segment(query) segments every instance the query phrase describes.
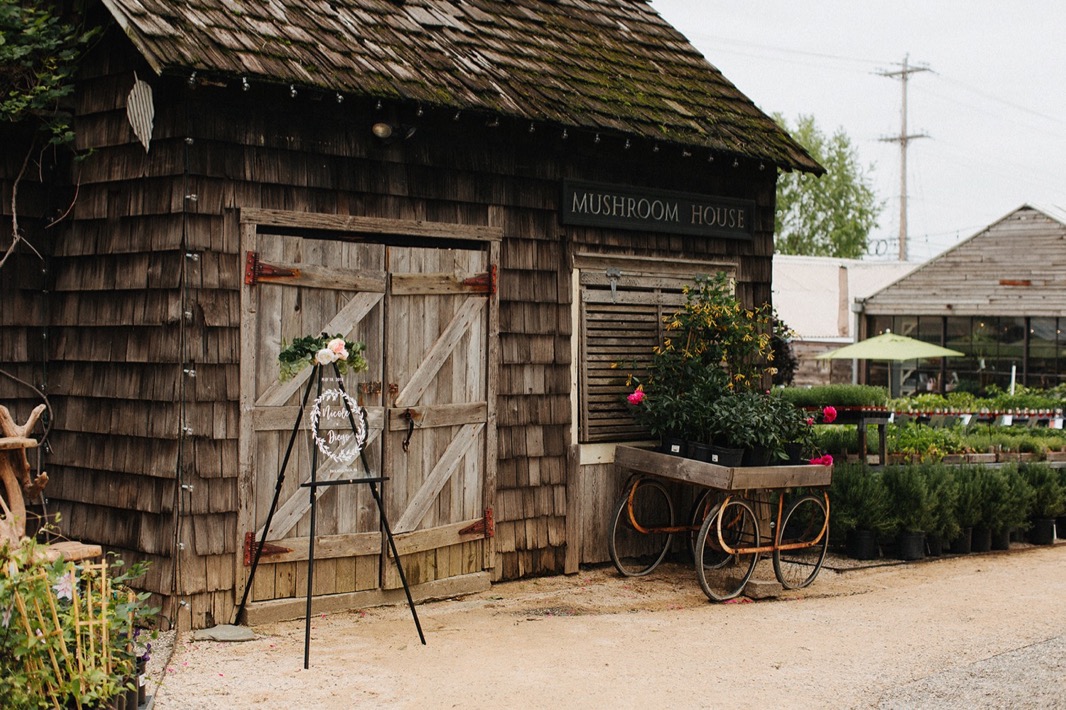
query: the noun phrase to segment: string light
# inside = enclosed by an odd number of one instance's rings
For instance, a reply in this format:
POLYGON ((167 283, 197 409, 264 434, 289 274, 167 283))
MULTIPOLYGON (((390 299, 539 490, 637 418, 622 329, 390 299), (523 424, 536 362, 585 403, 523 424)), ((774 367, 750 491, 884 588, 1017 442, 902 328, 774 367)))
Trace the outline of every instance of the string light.
POLYGON ((691 153, 687 149, 683 149, 682 152, 682 157, 685 158, 691 157, 691 153))
POLYGON ((734 159, 732 167, 736 169, 739 165, 739 161, 738 159, 734 159))
POLYGON ((344 96, 339 92, 337 92, 335 96, 336 102, 339 104, 343 103, 344 99, 344 96))
POLYGON ((709 154, 707 160, 708 163, 713 163, 715 159, 713 153, 711 154, 709 154))
POLYGON ((197 72, 193 71, 189 77, 187 82, 190 87, 195 87, 197 79, 197 72))
POLYGON ((456 112, 453 117, 453 121, 458 121, 460 117, 461 113, 461 111, 456 111, 456 112))
POLYGON ((594 138, 594 142, 595 144, 599 144, 601 142, 601 138, 599 133, 597 133, 594 138))
POLYGON ((294 84, 290 84, 290 95, 292 98, 296 98, 297 94, 297 90, 294 84))
POLYGON ((379 98, 376 103, 376 110, 380 111, 382 108, 382 102, 379 98))
POLYGON ((424 112, 423 108, 420 104, 417 109, 416 114, 417 118, 422 116, 424 112))
POLYGON ((247 77, 242 77, 241 81, 242 85, 242 90, 246 92, 250 89, 250 84, 247 77))
POLYGON ((629 150, 631 146, 631 141, 627 137, 624 147, 625 150, 629 150))
POLYGON ((533 133, 535 132, 535 125, 531 122, 529 126, 528 132, 532 134, 533 133))
POLYGON ((567 140, 568 138, 568 130, 564 127, 561 137, 562 140, 567 140))

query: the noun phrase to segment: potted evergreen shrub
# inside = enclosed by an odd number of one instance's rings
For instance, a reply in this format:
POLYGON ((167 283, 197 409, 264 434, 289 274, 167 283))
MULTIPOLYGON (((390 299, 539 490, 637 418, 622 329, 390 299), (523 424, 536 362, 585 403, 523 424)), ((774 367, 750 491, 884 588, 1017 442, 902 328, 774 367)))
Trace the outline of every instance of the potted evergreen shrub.
POLYGON ((992 528, 992 549, 1003 550, 1009 549, 1012 531, 1028 527, 1028 517, 1035 493, 1027 479, 1014 467, 1004 467, 1003 472, 1005 479, 1005 487, 992 528))
POLYGON ((985 467, 977 465, 965 465, 955 468, 955 474, 958 494, 956 500, 955 516, 959 526, 959 535, 950 542, 950 552, 958 554, 967 554, 971 552, 972 529, 979 522, 982 493, 981 488, 980 471, 985 467))
POLYGON ((925 535, 932 525, 933 515, 927 481, 919 465, 909 466, 892 466, 885 469, 882 475, 894 515, 898 559, 915 560, 925 556, 925 535))
POLYGON ((1034 544, 1053 544, 1055 537, 1055 519, 1066 511, 1066 490, 1059 480, 1059 474, 1047 464, 1036 463, 1021 466, 1019 472, 1028 482, 1034 491, 1029 514, 1032 526, 1030 533, 1030 541, 1034 544))
POLYGON ((929 554, 935 556, 942 554, 944 545, 958 537, 961 532, 957 515, 957 504, 959 493, 958 481, 950 468, 942 463, 937 462, 922 465, 929 495, 930 519, 926 540, 929 554))
POLYGON ((1008 489, 1006 475, 1002 469, 990 467, 979 467, 975 473, 978 494, 977 513, 973 520, 971 546, 972 552, 988 552, 991 548, 993 530, 1001 524, 1004 502, 1008 489))
POLYGON ((881 474, 860 464, 837 464, 834 469, 830 490, 832 510, 830 517, 831 539, 845 540, 848 557, 863 560, 876 559, 879 554, 877 536, 891 530, 894 526, 890 499, 881 474))

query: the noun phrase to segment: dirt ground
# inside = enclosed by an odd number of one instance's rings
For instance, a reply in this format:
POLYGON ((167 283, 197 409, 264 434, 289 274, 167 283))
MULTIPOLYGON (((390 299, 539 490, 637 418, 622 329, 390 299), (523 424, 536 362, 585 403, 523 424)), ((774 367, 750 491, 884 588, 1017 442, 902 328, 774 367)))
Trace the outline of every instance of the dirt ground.
MULTIPOLYGON (((757 601, 708 603, 689 566, 668 563, 645 578, 620 578, 610 566, 564 576, 498 584, 484 593, 417 606, 428 644, 421 645, 408 607, 377 608, 313 618, 309 670, 303 670, 304 620, 254 627, 257 639, 238 644, 177 638, 170 659, 156 674, 163 682, 149 690, 156 708, 530 708, 621 708, 1066 707, 1066 542, 1050 547, 1015 546, 1010 552, 954 556, 913 563, 850 568, 847 561, 831 559, 812 587, 757 601)), ((773 570, 761 562, 756 576, 771 579, 773 570)))

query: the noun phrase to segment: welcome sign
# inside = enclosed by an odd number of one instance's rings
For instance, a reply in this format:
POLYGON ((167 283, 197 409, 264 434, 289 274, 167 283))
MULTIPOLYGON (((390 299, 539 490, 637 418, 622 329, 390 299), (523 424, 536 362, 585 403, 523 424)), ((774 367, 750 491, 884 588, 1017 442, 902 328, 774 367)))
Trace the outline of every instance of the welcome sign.
POLYGON ((591 226, 737 239, 749 239, 753 236, 754 201, 627 186, 568 180, 563 182, 563 201, 561 217, 562 224, 591 226))

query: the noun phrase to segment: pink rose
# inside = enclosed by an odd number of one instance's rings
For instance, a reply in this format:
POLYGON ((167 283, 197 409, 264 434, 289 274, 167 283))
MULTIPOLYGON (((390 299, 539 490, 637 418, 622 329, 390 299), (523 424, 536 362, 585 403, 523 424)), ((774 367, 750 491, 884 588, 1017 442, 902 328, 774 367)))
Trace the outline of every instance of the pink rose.
POLYGON ((327 348, 335 355, 336 359, 343 360, 347 360, 349 354, 346 348, 345 341, 341 338, 334 338, 327 344, 327 348))
POLYGON ((645 393, 642 388, 642 386, 638 386, 638 388, 627 396, 627 400, 630 404, 634 405, 638 405, 642 402, 645 397, 645 393))
POLYGON ((831 406, 827 406, 823 408, 822 416, 823 414, 823 422, 826 424, 831 424, 837 417, 837 410, 831 406))
POLYGON ((809 416, 806 420, 807 425, 812 427, 814 423, 814 419, 810 417, 809 416))
POLYGON ((811 459, 809 462, 811 465, 832 466, 833 464, 833 457, 829 454, 822 455, 824 456, 811 459))

